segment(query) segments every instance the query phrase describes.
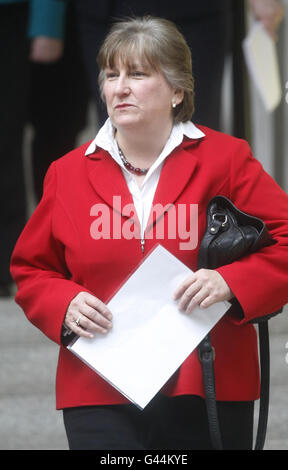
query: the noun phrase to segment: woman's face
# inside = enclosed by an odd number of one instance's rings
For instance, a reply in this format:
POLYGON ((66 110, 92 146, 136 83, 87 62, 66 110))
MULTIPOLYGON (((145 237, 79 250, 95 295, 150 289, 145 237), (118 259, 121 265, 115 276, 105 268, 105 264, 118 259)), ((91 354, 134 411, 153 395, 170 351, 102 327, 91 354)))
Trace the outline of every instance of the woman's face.
POLYGON ((136 128, 138 125, 143 131, 146 126, 154 128, 160 125, 172 124, 173 120, 172 111, 172 103, 180 103, 181 99, 174 89, 170 86, 162 73, 153 69, 148 64, 144 64, 137 59, 129 68, 118 61, 113 69, 105 68, 105 79, 103 89, 108 113, 114 125, 117 129, 131 127, 136 128))

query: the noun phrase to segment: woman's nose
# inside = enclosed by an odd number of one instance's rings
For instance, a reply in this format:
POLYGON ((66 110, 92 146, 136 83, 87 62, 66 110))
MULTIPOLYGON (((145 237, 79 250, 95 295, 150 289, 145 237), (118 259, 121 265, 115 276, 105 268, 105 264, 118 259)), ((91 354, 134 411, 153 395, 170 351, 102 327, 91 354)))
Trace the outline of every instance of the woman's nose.
POLYGON ((115 93, 119 95, 125 95, 125 96, 129 95, 131 91, 130 87, 129 78, 127 75, 120 75, 117 81, 116 87, 115 89, 115 93))

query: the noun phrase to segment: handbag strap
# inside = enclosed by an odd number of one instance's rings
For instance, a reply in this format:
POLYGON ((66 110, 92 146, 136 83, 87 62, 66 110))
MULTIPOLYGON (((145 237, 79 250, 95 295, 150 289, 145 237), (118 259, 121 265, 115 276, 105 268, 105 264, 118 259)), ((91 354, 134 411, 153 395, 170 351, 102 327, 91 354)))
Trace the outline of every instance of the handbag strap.
MULTIPOLYGON (((198 352, 199 358, 202 364, 202 370, 206 404, 209 428, 212 445, 215 450, 222 450, 223 448, 217 408, 215 384, 214 365, 215 351, 211 343, 210 335, 207 335, 198 347, 198 352)), ((269 335, 268 320, 259 322, 258 326, 259 332, 259 346, 260 356, 261 378, 261 386, 259 410, 258 424, 257 433, 254 450, 262 450, 264 446, 266 436, 269 408, 269 395, 270 373, 270 358, 269 335)))
POLYGON ((267 428, 269 409, 270 376, 270 355, 269 332, 268 320, 258 322, 259 340, 260 361, 261 375, 261 381, 260 398, 259 411, 258 426, 255 446, 254 450, 262 450, 264 446, 265 442, 267 428))
POLYGON ((215 351, 211 344, 210 335, 208 334, 202 341, 198 347, 198 355, 202 365, 202 371, 204 386, 206 407, 208 419, 210 436, 213 448, 216 450, 222 450, 222 441, 219 423, 216 399, 215 382, 214 367, 215 351))

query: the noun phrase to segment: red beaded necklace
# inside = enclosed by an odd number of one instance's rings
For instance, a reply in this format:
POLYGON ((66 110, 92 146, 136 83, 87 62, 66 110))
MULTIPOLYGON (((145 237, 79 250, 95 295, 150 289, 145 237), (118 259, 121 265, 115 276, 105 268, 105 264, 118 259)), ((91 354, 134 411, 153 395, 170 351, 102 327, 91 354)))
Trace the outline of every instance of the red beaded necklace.
POLYGON ((118 149, 119 155, 125 167, 131 172, 138 175, 146 175, 149 170, 149 168, 141 168, 135 167, 130 163, 128 161, 124 155, 123 154, 119 146, 118 145, 118 149))

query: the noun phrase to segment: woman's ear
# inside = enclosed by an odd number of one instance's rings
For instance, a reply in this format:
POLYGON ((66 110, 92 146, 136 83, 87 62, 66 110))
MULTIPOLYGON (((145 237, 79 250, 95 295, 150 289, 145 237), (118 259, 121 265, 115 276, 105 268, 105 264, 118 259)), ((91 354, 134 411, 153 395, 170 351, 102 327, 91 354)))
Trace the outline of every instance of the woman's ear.
POLYGON ((175 107, 179 105, 183 100, 184 98, 184 90, 178 89, 173 91, 175 92, 174 93, 172 101, 172 106, 175 107), (174 105, 175 103, 175 106, 174 105))

